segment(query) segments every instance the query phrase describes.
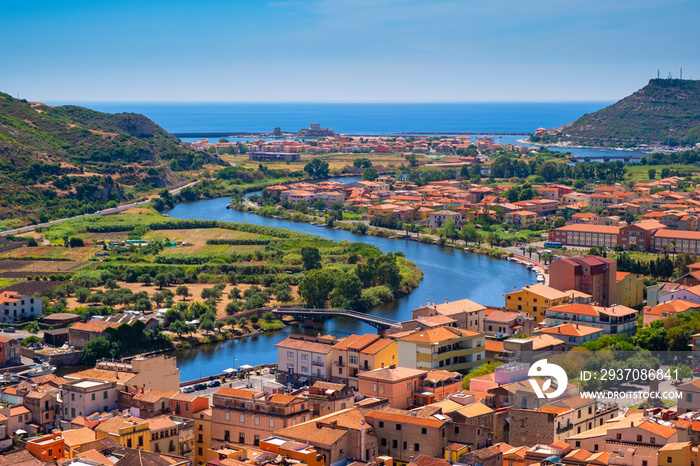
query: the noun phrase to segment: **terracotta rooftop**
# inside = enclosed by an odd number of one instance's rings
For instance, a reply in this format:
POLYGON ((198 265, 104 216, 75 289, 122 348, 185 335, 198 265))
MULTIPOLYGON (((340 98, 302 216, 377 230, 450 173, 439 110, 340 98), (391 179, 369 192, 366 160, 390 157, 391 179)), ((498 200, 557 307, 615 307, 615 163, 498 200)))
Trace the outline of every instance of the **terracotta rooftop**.
POLYGON ((554 327, 546 328, 539 330, 540 333, 544 333, 552 335, 562 335, 580 337, 600 333, 602 334, 603 330, 599 328, 576 324, 565 324, 554 327))
POLYGON ((429 371, 397 366, 390 366, 369 371, 361 372, 357 375, 359 379, 379 380, 391 382, 402 381, 407 379, 419 377, 427 374, 429 371))
POLYGON ((250 399, 254 399, 254 396, 259 392, 255 390, 242 389, 236 388, 224 387, 220 387, 214 394, 214 395, 234 397, 239 398, 250 399))
POLYGON ((405 424, 409 424, 435 428, 441 427, 446 422, 437 419, 425 418, 400 414, 391 413, 384 411, 372 411, 367 413, 366 418, 371 419, 375 419, 405 424))

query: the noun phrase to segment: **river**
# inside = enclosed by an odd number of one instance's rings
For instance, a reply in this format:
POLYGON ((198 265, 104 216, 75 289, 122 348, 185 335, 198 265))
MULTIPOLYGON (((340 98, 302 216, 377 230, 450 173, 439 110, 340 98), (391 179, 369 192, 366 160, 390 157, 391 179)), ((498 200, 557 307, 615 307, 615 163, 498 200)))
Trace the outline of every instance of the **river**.
MULTIPOLYGON (((231 199, 227 197, 179 204, 167 214, 173 218, 215 220, 246 223, 276 227, 307 233, 337 241, 361 241, 375 246, 385 252, 402 250, 407 259, 416 263, 425 274, 419 287, 407 296, 387 305, 372 309, 371 313, 397 320, 411 319, 411 310, 421 307, 429 300, 438 303, 466 298, 485 305, 503 306, 505 294, 525 285, 536 283, 534 274, 522 266, 509 262, 467 252, 460 249, 423 244, 415 241, 356 235, 350 232, 243 213, 225 208, 231 199)), ((340 337, 356 333, 376 333, 374 327, 349 319, 329 319, 316 324, 314 329, 289 328, 285 331, 233 340, 213 345, 205 345, 172 353, 177 356, 182 380, 191 380, 198 377, 220 373, 223 369, 244 364, 252 365, 276 362, 277 352, 274 344, 285 338, 286 332, 297 331, 329 333, 340 337)), ((352 180, 340 178, 347 182, 352 180)))

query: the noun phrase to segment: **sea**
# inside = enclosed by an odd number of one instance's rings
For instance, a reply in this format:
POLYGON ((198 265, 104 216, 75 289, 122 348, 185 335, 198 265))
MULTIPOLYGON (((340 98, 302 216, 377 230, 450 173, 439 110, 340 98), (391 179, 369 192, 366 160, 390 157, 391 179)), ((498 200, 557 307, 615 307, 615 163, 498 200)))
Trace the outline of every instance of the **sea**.
MULTIPOLYGON (((403 133, 447 133, 473 132, 486 134, 499 133, 533 133, 538 127, 553 128, 572 122, 584 114, 596 111, 609 105, 613 102, 501 103, 258 103, 182 103, 74 102, 74 104, 109 113, 132 112, 146 115, 171 133, 215 132, 219 133, 272 132, 276 126, 285 131, 296 132, 312 123, 317 123, 338 133, 353 135, 395 135, 403 133)), ((61 105, 60 101, 50 105, 61 105)))

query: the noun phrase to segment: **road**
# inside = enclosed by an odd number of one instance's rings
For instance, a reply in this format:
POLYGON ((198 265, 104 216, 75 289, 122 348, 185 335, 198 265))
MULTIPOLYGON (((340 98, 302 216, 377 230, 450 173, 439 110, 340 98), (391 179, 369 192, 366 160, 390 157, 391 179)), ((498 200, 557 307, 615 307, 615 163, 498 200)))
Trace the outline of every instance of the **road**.
MULTIPOLYGON (((233 388, 250 388, 262 391, 263 386, 279 388, 285 387, 277 382, 276 383, 275 374, 269 374, 258 375, 251 375, 249 379, 241 380, 237 378, 232 379, 228 379, 220 386, 228 387, 230 383, 233 388)), ((209 397, 221 387, 207 387, 206 389, 194 391, 191 394, 199 396, 209 397)), ((192 386, 195 384, 187 385, 188 386, 192 386)), ((181 390, 186 387, 184 385, 181 390)))
MULTIPOLYGON (((12 235, 34 231, 36 227, 44 227, 69 220, 75 218, 87 217, 99 215, 108 215, 118 213, 134 207, 137 207, 149 203, 150 199, 146 200, 140 201, 115 207, 115 208, 106 209, 93 213, 83 214, 78 216, 52 220, 48 222, 28 226, 0 232, 0 236, 12 235)), ((199 181, 195 181, 169 191, 175 197, 185 188, 199 183, 199 181)))

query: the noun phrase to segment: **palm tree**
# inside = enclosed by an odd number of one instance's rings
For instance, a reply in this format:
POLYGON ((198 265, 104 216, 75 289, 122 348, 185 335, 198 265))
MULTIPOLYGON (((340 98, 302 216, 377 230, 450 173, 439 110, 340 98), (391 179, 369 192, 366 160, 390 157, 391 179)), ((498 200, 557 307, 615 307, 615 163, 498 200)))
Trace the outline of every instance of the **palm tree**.
POLYGON ((672 249, 674 257, 675 257, 676 252, 676 248, 677 244, 675 239, 674 239, 672 240, 671 241, 672 249))
POLYGON ((534 252, 536 252, 536 248, 535 248, 531 245, 527 247, 526 251, 529 255, 529 259, 530 257, 531 259, 533 251, 534 252))

